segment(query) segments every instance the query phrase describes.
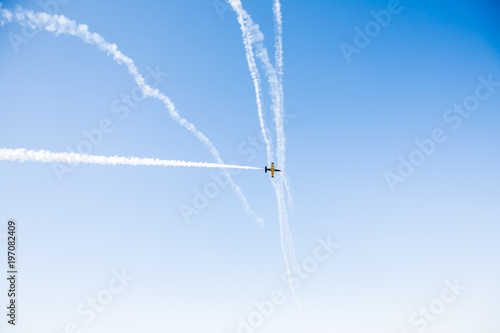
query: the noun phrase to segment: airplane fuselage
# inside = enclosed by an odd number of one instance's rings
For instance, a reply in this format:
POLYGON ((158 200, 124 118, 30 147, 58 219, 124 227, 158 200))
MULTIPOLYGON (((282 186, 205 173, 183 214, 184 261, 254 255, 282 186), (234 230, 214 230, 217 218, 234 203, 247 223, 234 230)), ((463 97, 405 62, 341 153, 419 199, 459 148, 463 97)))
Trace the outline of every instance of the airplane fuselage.
POLYGON ((274 174, 275 172, 279 172, 282 170, 276 169, 274 167, 274 163, 272 163, 271 166, 271 168, 267 168, 267 166, 265 166, 265 172, 266 174, 268 170, 269 171, 271 172, 271 177, 274 178, 274 174))

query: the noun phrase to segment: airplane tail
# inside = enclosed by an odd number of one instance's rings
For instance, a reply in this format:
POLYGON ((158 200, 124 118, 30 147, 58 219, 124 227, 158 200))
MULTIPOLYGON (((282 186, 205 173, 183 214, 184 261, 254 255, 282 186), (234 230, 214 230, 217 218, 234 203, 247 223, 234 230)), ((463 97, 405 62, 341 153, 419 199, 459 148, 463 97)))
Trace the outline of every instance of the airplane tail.
POLYGON ((268 166, 265 166, 265 172, 266 174, 269 169, 269 171, 271 170, 266 167, 268 166))

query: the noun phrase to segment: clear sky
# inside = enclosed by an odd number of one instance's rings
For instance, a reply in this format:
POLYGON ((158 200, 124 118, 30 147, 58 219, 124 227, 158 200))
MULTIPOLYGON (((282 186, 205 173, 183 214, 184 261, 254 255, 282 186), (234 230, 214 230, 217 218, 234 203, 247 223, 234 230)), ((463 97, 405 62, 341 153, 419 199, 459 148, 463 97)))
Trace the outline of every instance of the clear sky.
MULTIPOLYGON (((473 332, 496 333, 500 330, 499 243, 500 43, 499 6, 491 1, 315 1, 283 0, 284 84, 287 119, 287 168, 294 200, 290 223, 301 273, 295 276, 297 295, 305 310, 299 309, 282 277, 286 270, 281 250, 276 196, 264 170, 244 170, 234 176, 253 209, 264 219, 264 226, 257 225, 227 185, 214 185, 219 171, 209 169, 79 165, 58 176, 51 164, 0 162, 0 236, 5 236, 7 219, 18 221, 19 303, 17 328, 8 327, 2 311, 2 332, 285 332, 352 333, 473 332), (196 214, 181 214, 188 205, 196 214)), ((100 155, 117 155, 214 162, 212 157, 200 142, 170 118, 162 104, 152 99, 141 100, 132 78, 106 54, 76 38, 29 31, 12 22, 0 28, 0 147, 89 152, 100 155), (89 147, 85 133, 94 133, 105 124, 89 147)), ((191 121, 213 141, 224 160, 264 168, 266 152, 258 138, 260 132, 255 97, 236 14, 221 0, 103 1, 64 0, 44 10, 43 1, 3 1, 2 7, 14 11, 16 4, 35 11, 55 10, 115 43, 159 89, 171 98, 182 116, 191 121)), ((262 30, 269 53, 275 55, 272 1, 243 1, 243 5, 262 30)), ((270 97, 264 84, 265 111, 270 122, 270 97)), ((1 308, 5 309, 7 284, 1 283, 1 308)), ((0 238, 2 250, 5 254, 5 238, 0 238)))

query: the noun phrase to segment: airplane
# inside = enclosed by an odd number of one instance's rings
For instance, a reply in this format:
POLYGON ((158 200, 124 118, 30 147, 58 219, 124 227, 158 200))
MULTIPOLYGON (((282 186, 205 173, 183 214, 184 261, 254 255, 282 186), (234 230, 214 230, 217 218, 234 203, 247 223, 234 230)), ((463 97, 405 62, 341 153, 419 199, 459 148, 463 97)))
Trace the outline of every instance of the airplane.
POLYGON ((282 170, 276 169, 274 167, 274 163, 272 163, 271 166, 271 168, 267 168, 267 166, 265 166, 265 173, 267 173, 267 171, 271 171, 271 175, 274 179, 274 172, 279 172, 282 170))

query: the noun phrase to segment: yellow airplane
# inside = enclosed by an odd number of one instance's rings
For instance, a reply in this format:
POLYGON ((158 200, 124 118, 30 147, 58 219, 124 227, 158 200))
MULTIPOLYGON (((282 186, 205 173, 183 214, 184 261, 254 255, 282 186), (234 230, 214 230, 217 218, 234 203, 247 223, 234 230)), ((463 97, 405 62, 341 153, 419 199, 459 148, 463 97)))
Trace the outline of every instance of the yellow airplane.
POLYGON ((274 179, 274 172, 279 172, 282 170, 276 169, 274 167, 274 163, 272 163, 271 166, 271 168, 267 168, 267 166, 265 166, 265 173, 267 173, 267 171, 271 171, 271 175, 274 179))

